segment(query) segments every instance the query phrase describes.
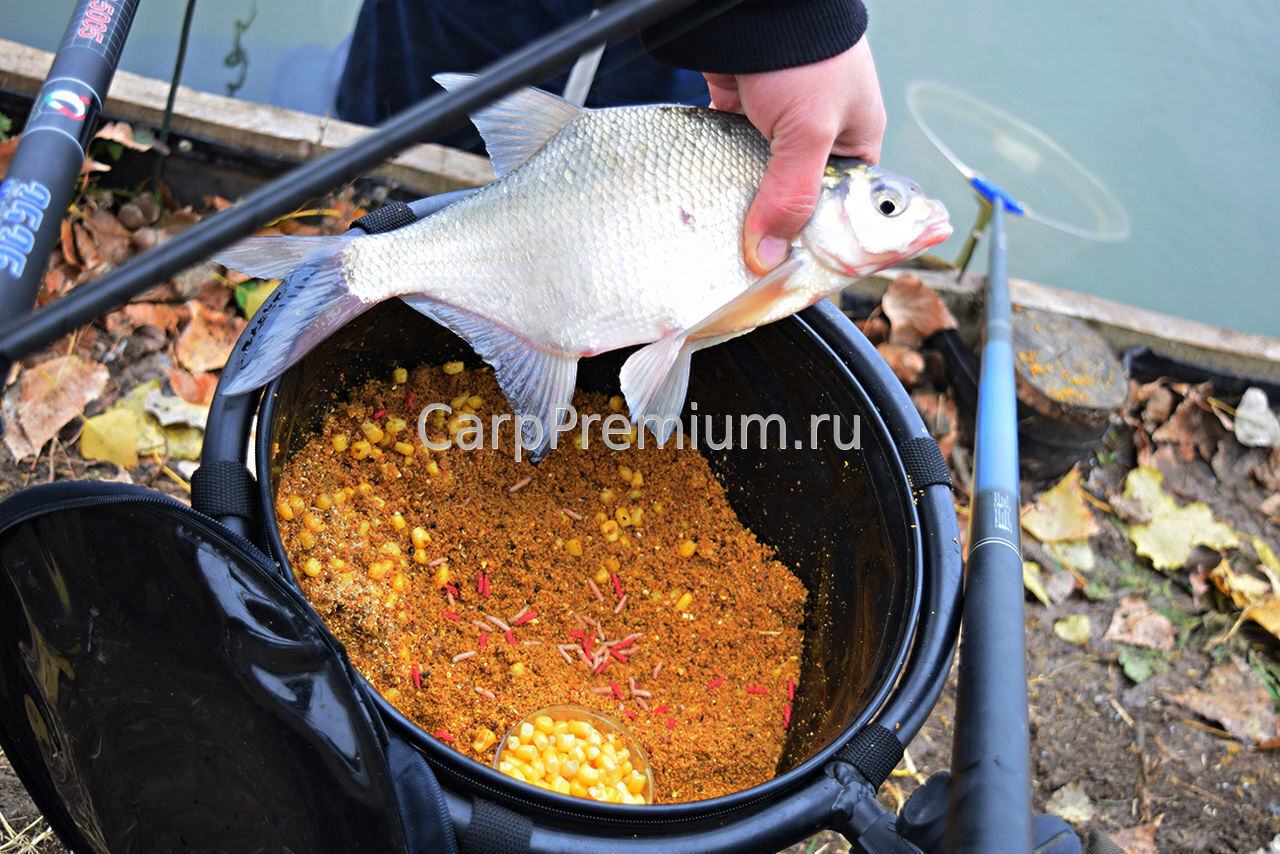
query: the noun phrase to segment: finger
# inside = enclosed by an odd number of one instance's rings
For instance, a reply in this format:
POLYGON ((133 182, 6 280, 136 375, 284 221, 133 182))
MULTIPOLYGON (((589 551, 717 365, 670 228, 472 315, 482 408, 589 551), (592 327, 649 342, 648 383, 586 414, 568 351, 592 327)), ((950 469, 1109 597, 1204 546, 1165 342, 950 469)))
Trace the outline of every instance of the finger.
POLYGON ((735 75, 713 74, 704 74, 711 99, 710 104, 715 109, 732 112, 743 113, 743 107, 735 75))
POLYGON ((822 177, 833 137, 811 127, 788 134, 775 135, 771 149, 771 156, 757 193, 748 211, 744 226, 743 239, 744 257, 749 268, 757 274, 763 274, 785 259, 790 243, 812 214, 820 190, 822 177))

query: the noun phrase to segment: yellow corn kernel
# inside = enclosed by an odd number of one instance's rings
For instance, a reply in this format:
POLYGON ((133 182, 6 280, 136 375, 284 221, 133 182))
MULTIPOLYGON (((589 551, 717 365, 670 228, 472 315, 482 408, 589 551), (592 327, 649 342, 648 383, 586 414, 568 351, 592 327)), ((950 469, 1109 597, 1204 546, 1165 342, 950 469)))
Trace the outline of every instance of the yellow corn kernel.
POLYGON ((570 782, 570 789, 569 794, 575 797, 585 798, 589 797, 589 793, 587 787, 582 784, 579 780, 575 779, 570 782))
POLYGON ((403 419, 395 416, 387 418, 384 427, 385 432, 395 435, 407 428, 407 422, 403 419))
POLYGON ((531 722, 526 721, 521 723, 520 727, 518 731, 518 736, 521 743, 527 743, 531 742, 535 728, 531 722))
POLYGON ((587 721, 576 719, 570 720, 568 729, 570 733, 579 738, 585 738, 593 729, 587 721))
POLYGON ((332 442, 332 447, 337 452, 342 452, 347 450, 349 444, 349 440, 347 436, 342 434, 333 435, 332 442))
POLYGON ((423 565, 428 564, 428 556, 425 548, 415 548, 413 555, 414 562, 423 565))
POLYGON ((601 531, 607 542, 616 542, 619 537, 619 526, 617 522, 613 520, 607 520, 601 524, 601 531))
POLYGON ((371 449, 370 443, 366 440, 359 440, 350 446, 350 453, 353 458, 359 460, 364 459, 370 455, 371 449))
POLYGON ((637 771, 631 771, 624 779, 624 783, 628 792, 633 795, 639 795, 643 792, 646 782, 645 776, 637 771))
POLYGON ((426 471, 431 475, 438 475, 440 471, 439 466, 435 460, 430 460, 425 467, 426 471))
POLYGON ((689 558, 696 552, 697 548, 696 542, 687 539, 679 543, 678 550, 679 555, 683 558, 689 558))
POLYGON ((583 552, 582 545, 579 539, 575 538, 569 540, 564 544, 567 552, 570 556, 577 557, 581 556, 583 552))
POLYGON ((294 513, 292 507, 286 497, 282 496, 277 501, 276 506, 277 514, 280 519, 286 521, 292 521, 294 518, 294 513))
POLYGON ((314 547, 317 543, 317 539, 314 533, 307 528, 298 533, 297 540, 298 544, 304 549, 308 550, 314 547))
POLYGON ((295 515, 300 514, 306 509, 307 505, 300 496, 294 495, 289 496, 289 504, 295 515))
POLYGON ((335 505, 342 505, 353 493, 353 491, 349 492, 349 488, 343 488, 333 492, 333 501, 335 505))
POLYGON ((652 511, 657 515, 661 516, 664 512, 664 505, 660 502, 654 501, 651 506, 652 511))
POLYGON ((327 493, 322 493, 316 497, 316 506, 321 510, 328 510, 333 506, 334 502, 332 496, 327 493))
POLYGON ((357 526, 357 536, 362 539, 368 536, 371 526, 370 521, 361 519, 357 526))
POLYGON ((540 754, 545 751, 546 751, 550 743, 550 741, 546 733, 539 731, 535 731, 532 742, 533 744, 540 754))
POLYGON ((365 420, 360 426, 361 431, 368 441, 375 444, 381 441, 384 436, 384 430, 372 421, 365 420))
POLYGON ((421 526, 415 526, 410 533, 410 540, 415 549, 422 549, 429 541, 429 537, 426 529, 421 526))
POLYGON ((399 601, 399 595, 392 591, 386 598, 383 603, 384 608, 389 609, 394 609, 399 601))
POLYGON ((313 532, 318 532, 324 529, 325 524, 322 518, 317 513, 306 513, 303 518, 303 523, 306 528, 313 532))
POLYGON ((369 453, 369 458, 373 460, 378 460, 383 456, 383 452, 381 448, 375 447, 371 447, 369 453))
POLYGON ((392 382, 396 385, 402 385, 406 383, 408 379, 408 370, 402 367, 397 367, 393 369, 392 376, 392 382))
POLYGON ((620 561, 615 557, 609 556, 604 559, 604 568, 610 572, 617 572, 620 568, 620 561))
POLYGON ((433 580, 437 588, 442 588, 450 582, 452 575, 447 563, 439 565, 434 573, 433 580))
POLYGON ((625 399, 620 395, 613 395, 608 400, 608 408, 614 412, 621 412, 625 404, 625 399))
POLYGON ((483 752, 492 746, 496 742, 496 737, 493 731, 484 727, 478 727, 475 732, 472 743, 473 748, 478 752, 483 752))
POLYGON ((471 395, 467 400, 467 406, 471 408, 473 411, 477 411, 483 406, 484 402, 483 398, 477 395, 471 395))
POLYGON ((631 523, 633 527, 639 527, 642 523, 644 512, 643 507, 635 507, 630 509, 631 519, 631 523))
POLYGON ((578 433, 573 436, 572 445, 577 450, 584 450, 586 446, 586 441, 581 433, 578 433))
POLYGON ((526 669, 522 662, 517 661, 512 664, 510 668, 511 674, 516 677, 522 677, 525 673, 526 669))
POLYGON ((691 603, 693 598, 690 592, 684 592, 675 603, 675 611, 682 612, 687 610, 691 603))
POLYGON ((464 369, 464 363, 461 361, 451 361, 446 363, 442 367, 442 372, 448 375, 455 375, 461 373, 464 369))
POLYGON ((571 792, 571 783, 562 777, 556 777, 552 783, 552 789, 560 794, 569 795, 571 792))
POLYGON ((619 465, 617 470, 620 478, 625 482, 629 484, 633 477, 633 472, 631 468, 625 465, 619 465))
MULTIPOLYGON (((570 751, 576 742, 578 736, 566 730, 557 732, 555 736, 555 741, 556 747, 561 753, 566 754, 570 751)), ((569 722, 562 721, 567 727, 569 722)))
POLYGON ((368 571, 369 576, 376 580, 382 579, 392 567, 392 562, 388 560, 380 560, 370 564, 368 571))
POLYGON ((614 515, 618 525, 624 528, 632 526, 632 519, 630 511, 627 509, 619 506, 615 511, 614 515))
POLYGON ((549 735, 554 732, 554 721, 549 715, 539 715, 534 719, 533 724, 536 731, 549 735))
POLYGON ((379 549, 381 553, 393 557, 399 556, 401 552, 400 546, 394 542, 386 542, 379 549))
POLYGON ((615 500, 616 495, 612 489, 606 488, 599 493, 599 499, 601 503, 608 504, 615 500))
POLYGON ((394 450, 407 457, 412 456, 415 451, 414 445, 409 442, 399 441, 394 444, 394 450))
POLYGON ((588 786, 592 786, 600 782, 601 778, 601 772, 590 764, 584 764, 579 767, 576 777, 579 781, 588 786))
POLYGON ((610 578, 610 572, 606 568, 602 566, 595 573, 592 577, 593 581, 598 584, 604 584, 609 582, 610 578))
POLYGON ((407 523, 400 512, 393 513, 391 519, 392 526, 395 530, 400 531, 404 530, 407 526, 407 523))
POLYGON ((635 470, 630 480, 630 485, 633 489, 637 489, 644 485, 644 479, 642 474, 639 470, 635 470))
POLYGON ((643 494, 642 490, 633 488, 634 489, 629 490, 627 494, 628 499, 632 501, 638 501, 643 498, 643 494))
POLYGON ((392 581, 392 589, 397 592, 403 592, 403 591, 407 584, 407 580, 403 573, 396 573, 392 581))
POLYGON ((317 559, 313 557, 307 560, 304 565, 303 571, 307 576, 314 577, 319 575, 323 568, 321 562, 317 559))
POLYGON ((340 571, 346 568, 346 561, 339 557, 334 557, 329 560, 328 567, 336 571, 340 571))

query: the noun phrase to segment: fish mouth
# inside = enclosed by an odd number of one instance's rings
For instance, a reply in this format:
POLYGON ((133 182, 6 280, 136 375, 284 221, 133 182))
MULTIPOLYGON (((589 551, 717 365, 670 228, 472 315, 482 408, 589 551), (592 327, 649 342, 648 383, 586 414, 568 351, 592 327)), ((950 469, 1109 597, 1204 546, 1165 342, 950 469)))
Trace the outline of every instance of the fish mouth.
POLYGON ((920 252, 944 241, 952 235, 953 231, 946 208, 940 201, 929 199, 929 212, 921 232, 912 245, 912 252, 920 252))

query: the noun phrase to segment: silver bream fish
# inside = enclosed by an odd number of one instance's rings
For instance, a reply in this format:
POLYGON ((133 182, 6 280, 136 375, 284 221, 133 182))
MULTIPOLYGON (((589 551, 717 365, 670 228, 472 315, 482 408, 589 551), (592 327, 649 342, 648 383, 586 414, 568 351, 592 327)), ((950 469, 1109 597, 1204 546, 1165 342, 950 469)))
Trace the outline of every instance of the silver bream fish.
MULTIPOLYGON (((619 378, 632 420, 666 440, 684 406, 692 353, 799 311, 851 283, 943 241, 951 232, 946 210, 908 179, 855 160, 831 160, 816 210, 791 247, 789 260, 762 277, 748 270, 741 253, 742 222, 765 168, 770 146, 742 115, 676 106, 643 106, 590 110, 535 89, 524 89, 499 101, 472 118, 486 141, 497 179, 419 223, 371 236, 248 238, 213 259, 249 275, 286 279, 235 351, 227 393, 246 392, 272 379, 347 321, 381 301, 395 296, 457 333, 490 365, 515 414, 525 420, 524 441, 536 458, 544 454, 560 414, 569 412, 579 358, 643 343, 624 363, 619 378)), ((469 78, 464 75, 439 75, 442 85, 455 88, 469 78)))

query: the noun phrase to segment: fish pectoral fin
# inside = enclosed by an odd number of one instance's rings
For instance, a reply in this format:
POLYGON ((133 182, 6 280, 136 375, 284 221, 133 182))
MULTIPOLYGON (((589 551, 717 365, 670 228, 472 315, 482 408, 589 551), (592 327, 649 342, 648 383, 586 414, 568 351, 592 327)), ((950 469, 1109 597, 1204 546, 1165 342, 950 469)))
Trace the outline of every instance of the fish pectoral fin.
POLYGON ((481 315, 419 295, 402 296, 407 304, 458 334, 493 368, 498 384, 516 416, 521 432, 521 449, 530 452, 530 457, 535 463, 543 458, 557 435, 567 426, 576 382, 577 357, 557 353, 540 348, 521 336, 481 315))
MULTIPOLYGON (((523 164, 572 121, 584 112, 582 108, 558 96, 530 87, 523 87, 470 116, 482 136, 497 178, 523 164)), ((475 79, 476 74, 442 73, 433 76, 433 80, 450 92, 475 79)))
POLYGON ((762 277, 740 294, 718 308, 688 329, 687 334, 690 339, 716 338, 721 342, 751 330, 770 319, 775 305, 786 297, 790 280, 805 265, 804 261, 791 257, 762 277))
POLYGON ((642 430, 648 427, 658 439, 660 444, 665 443, 678 424, 687 393, 691 356, 702 342, 690 342, 684 332, 677 330, 638 350, 626 359, 620 371, 621 388, 627 403, 632 422, 642 430))

